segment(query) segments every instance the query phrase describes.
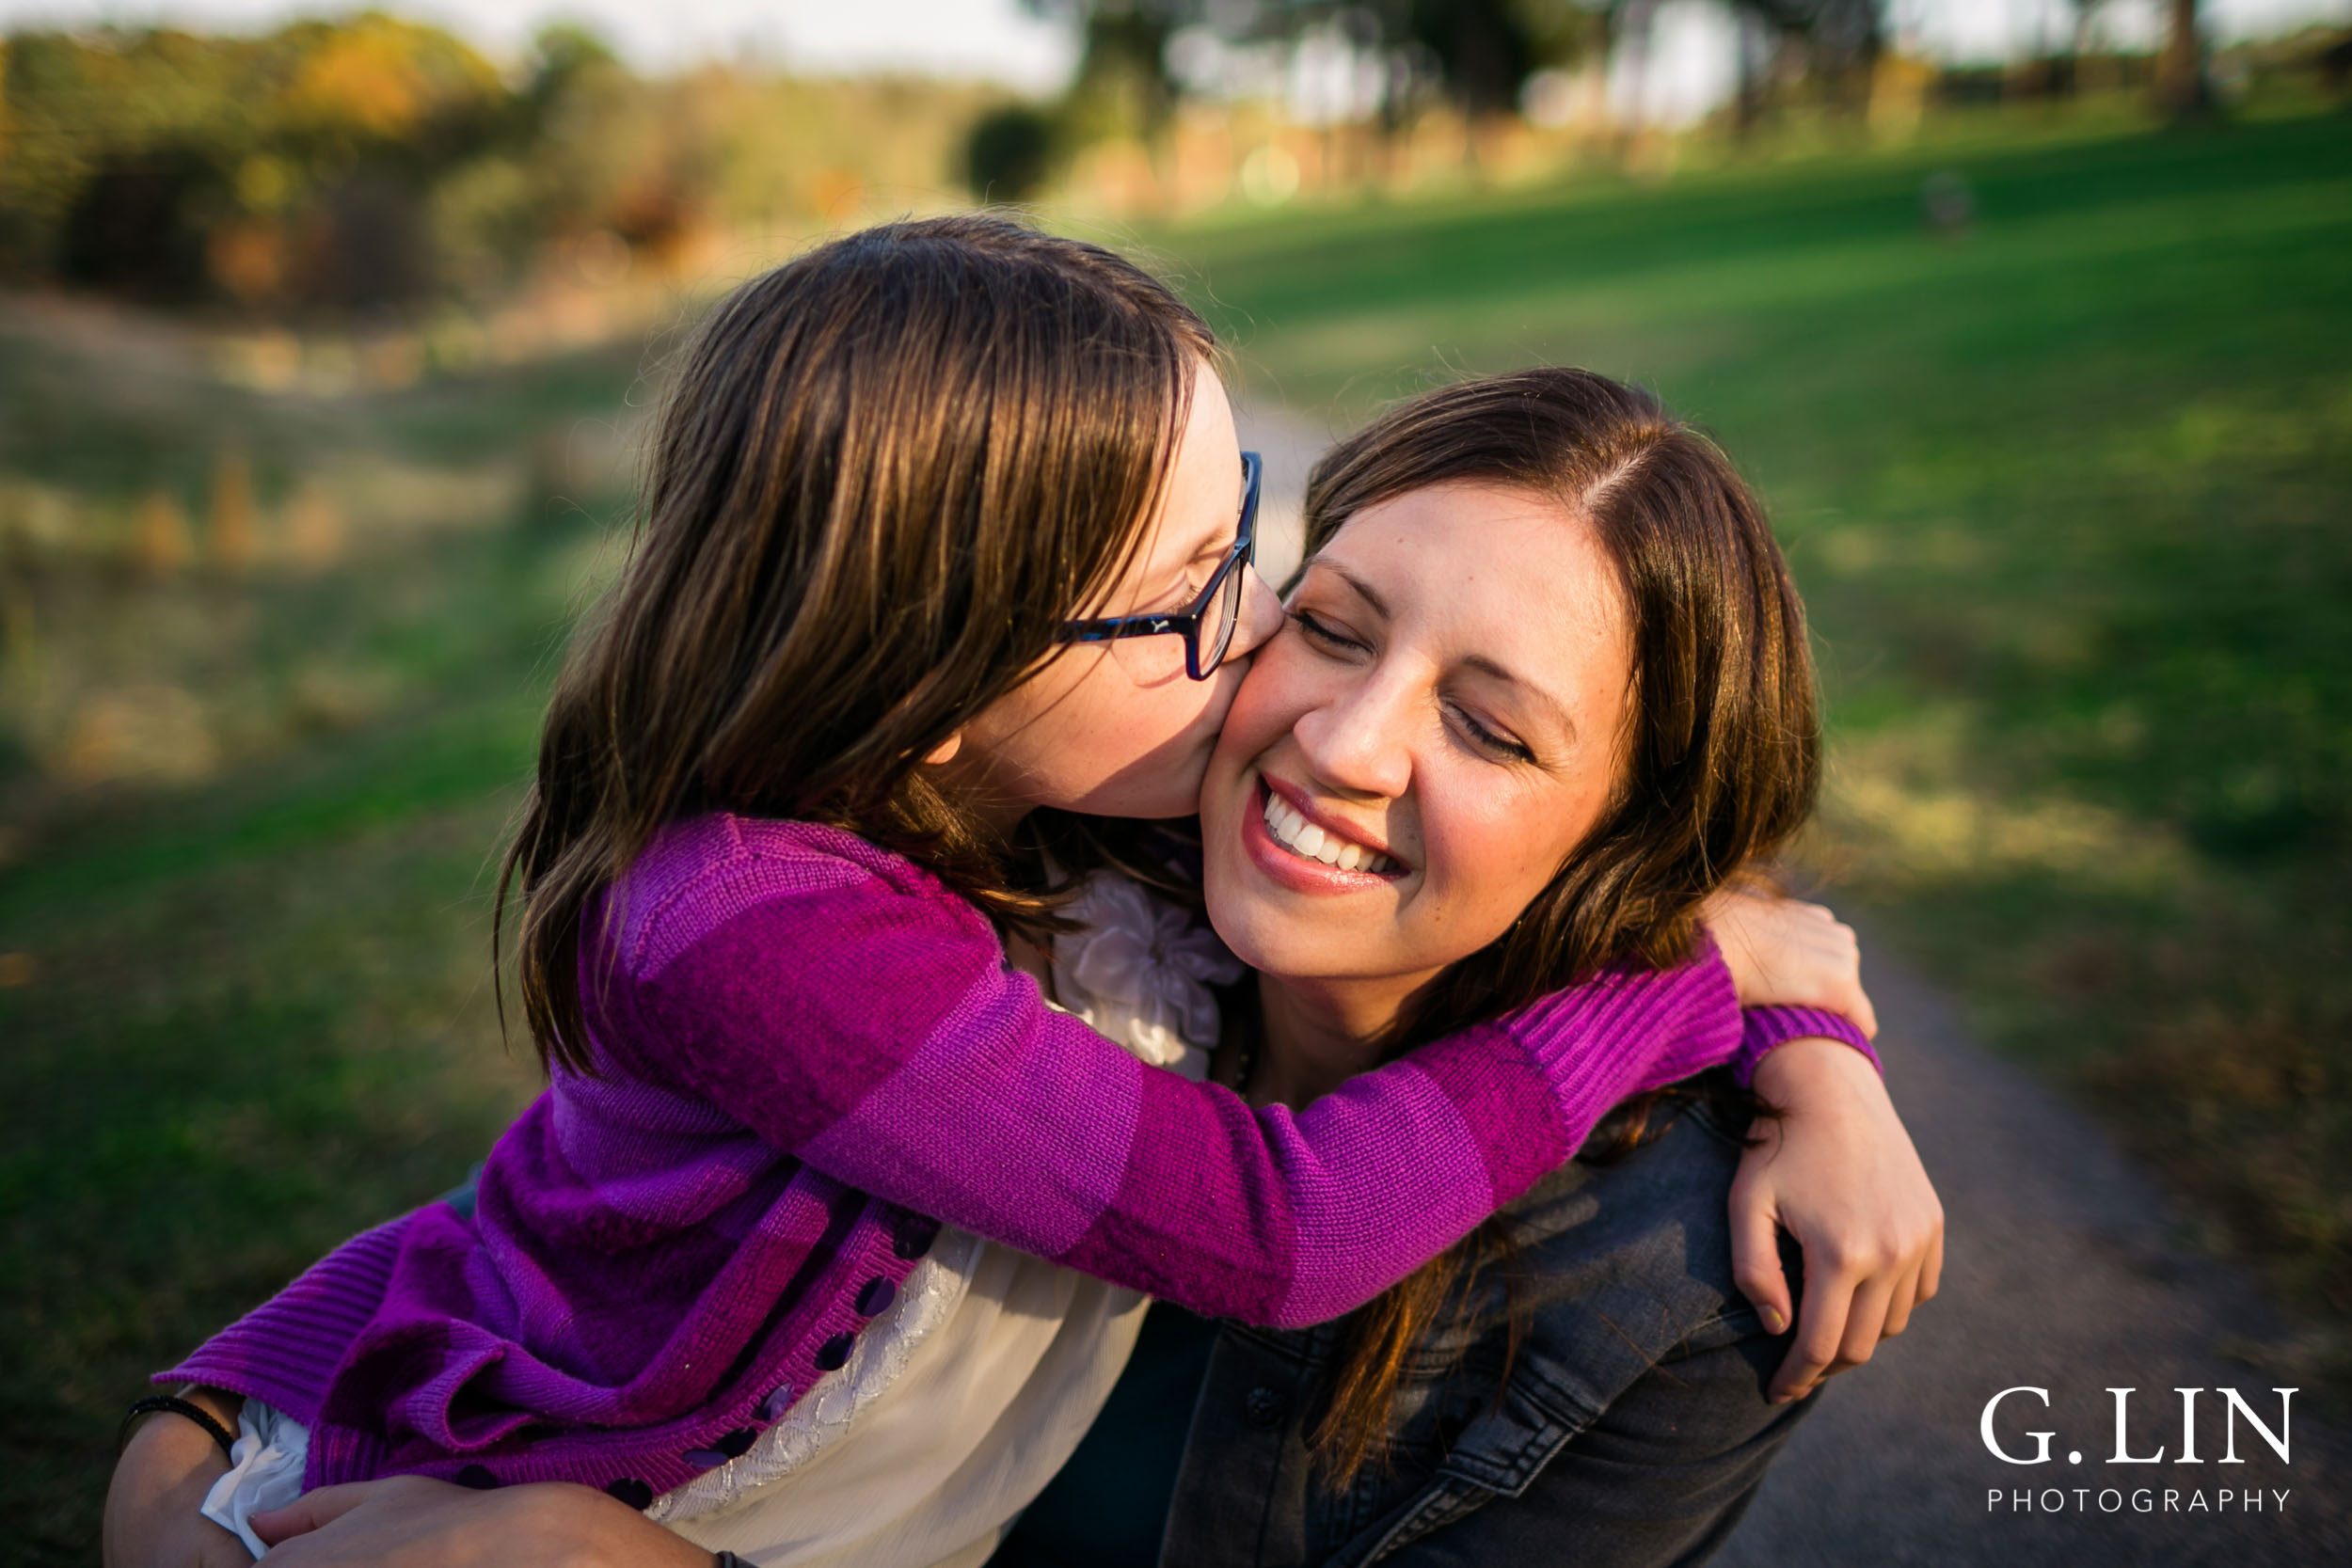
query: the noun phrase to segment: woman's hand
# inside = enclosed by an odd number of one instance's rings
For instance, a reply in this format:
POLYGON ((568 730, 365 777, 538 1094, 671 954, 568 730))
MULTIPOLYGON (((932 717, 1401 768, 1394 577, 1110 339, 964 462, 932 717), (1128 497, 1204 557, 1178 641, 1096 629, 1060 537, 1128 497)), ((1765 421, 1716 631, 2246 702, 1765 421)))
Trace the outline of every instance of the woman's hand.
MULTIPOLYGON (((213 1484, 229 1469, 228 1461, 212 1436, 193 1422, 167 1412, 147 1417, 138 1424, 116 1466, 105 1502, 103 1528, 103 1559, 105 1568, 248 1568, 254 1559, 233 1533, 203 1517, 199 1510, 213 1484)), ((200 1404, 234 1432, 238 1400, 204 1389, 183 1389, 180 1396, 200 1404)))
POLYGON ((1792 1040, 1768 1053, 1755 1075, 1756 1092, 1785 1114, 1755 1122, 1756 1143, 1742 1159, 1730 1197, 1734 1275, 1739 1286, 1775 1332, 1790 1321, 1789 1291, 1779 1260, 1776 1230, 1785 1229, 1802 1245, 1804 1260, 1804 1298, 1794 1346, 1770 1387, 1776 1403, 1804 1396, 1825 1377, 1867 1361, 1882 1338, 1902 1333, 1914 1308, 1937 1293, 1943 1255, 1944 1214, 1932 1186, 1871 1062, 1835 1039, 1792 1040))
POLYGON ((1741 1006, 1807 1006, 1842 1015, 1874 1038, 1878 1028, 1874 1009, 1859 980, 1859 947, 1853 931, 1824 907, 1770 894, 1733 888, 1719 892, 1705 904, 1705 920, 1728 965, 1741 1006))
POLYGON ((607 1563, 626 1568, 709 1568, 712 1556, 605 1494, 579 1485, 539 1482, 481 1492, 413 1475, 316 1489, 286 1508, 254 1515, 251 1528, 270 1545, 270 1568, 314 1568, 364 1564, 396 1568, 586 1568, 607 1563))

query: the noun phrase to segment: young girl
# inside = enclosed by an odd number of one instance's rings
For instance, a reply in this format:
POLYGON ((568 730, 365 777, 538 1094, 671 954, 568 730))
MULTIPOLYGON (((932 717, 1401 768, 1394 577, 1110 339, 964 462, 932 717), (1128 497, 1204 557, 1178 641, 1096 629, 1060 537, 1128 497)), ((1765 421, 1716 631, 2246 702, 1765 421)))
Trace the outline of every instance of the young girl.
MULTIPOLYGON (((353 1241, 161 1380, 223 1389, 300 1433, 306 1487, 405 1473, 477 1486, 576 1481, 641 1510, 807 1429, 806 1402, 868 1344, 904 1338, 900 1292, 949 1225, 954 1300, 921 1338, 936 1366, 884 1366, 850 1436, 894 1415, 897 1438, 825 1473, 828 1493, 868 1481, 856 1513, 765 1546, 761 1561, 977 1561, 1075 1440, 1003 1442, 998 1417, 1045 1377, 1078 1409, 1116 1375, 1141 1291, 1213 1314, 1281 1327, 1334 1318, 1408 1274, 1571 1153, 1601 1112, 1631 1093, 1832 1025, 1815 1016, 1742 1024, 1720 958, 1662 973, 1616 972, 1432 1044, 1294 1115, 1150 1068, 1044 1003, 1003 944, 1051 941, 1054 901, 1039 876, 1039 808, 1130 818, 1188 815, 1246 653, 1275 621, 1236 530, 1243 478, 1207 329, 1158 284, 1106 252, 970 217, 891 226, 829 245, 742 290, 717 311, 685 364, 655 450, 640 549, 550 706, 535 794, 508 863, 523 886, 522 995, 552 1082, 492 1152, 470 1219, 437 1204, 353 1241)), ((1073 876, 1104 854, 1074 830, 1050 845, 1073 876)))

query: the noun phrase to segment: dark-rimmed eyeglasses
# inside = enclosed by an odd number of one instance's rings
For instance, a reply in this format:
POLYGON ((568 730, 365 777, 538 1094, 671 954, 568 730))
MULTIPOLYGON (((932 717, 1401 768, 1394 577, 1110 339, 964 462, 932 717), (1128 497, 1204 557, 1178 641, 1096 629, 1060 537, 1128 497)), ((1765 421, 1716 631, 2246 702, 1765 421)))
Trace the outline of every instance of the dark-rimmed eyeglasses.
POLYGON ((1258 452, 1243 451, 1244 489, 1235 541, 1196 600, 1184 611, 1070 621, 1060 628, 1061 641, 1101 641, 1167 634, 1181 635, 1185 641, 1186 671, 1192 680, 1205 680, 1221 664, 1239 624, 1247 575, 1244 569, 1254 562, 1256 523, 1263 466, 1258 452))

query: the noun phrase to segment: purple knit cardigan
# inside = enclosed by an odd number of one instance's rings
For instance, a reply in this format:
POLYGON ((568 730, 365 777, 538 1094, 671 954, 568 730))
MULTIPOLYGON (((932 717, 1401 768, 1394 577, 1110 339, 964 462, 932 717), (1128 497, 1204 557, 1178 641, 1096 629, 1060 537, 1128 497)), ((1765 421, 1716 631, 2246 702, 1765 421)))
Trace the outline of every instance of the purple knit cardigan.
POLYGON ((978 913, 914 864, 846 833, 807 824, 710 816, 671 828, 616 887, 582 981, 598 1077, 561 1071, 493 1149, 470 1221, 437 1202, 349 1242, 157 1381, 199 1381, 277 1405, 311 1428, 306 1487, 410 1471, 481 1486, 555 1479, 596 1485, 637 1506, 739 1453, 851 1349, 861 1326, 886 1307, 942 1221, 1209 1314, 1291 1327, 1341 1316, 1408 1273, 1566 1159, 1613 1103, 1727 1060, 1748 1071, 1763 1050, 1802 1034, 1862 1039, 1842 1019, 1795 1008, 1740 1013, 1720 957, 1669 973, 1618 973, 1423 1048, 1295 1114, 1148 1067, 1045 1004, 978 913))

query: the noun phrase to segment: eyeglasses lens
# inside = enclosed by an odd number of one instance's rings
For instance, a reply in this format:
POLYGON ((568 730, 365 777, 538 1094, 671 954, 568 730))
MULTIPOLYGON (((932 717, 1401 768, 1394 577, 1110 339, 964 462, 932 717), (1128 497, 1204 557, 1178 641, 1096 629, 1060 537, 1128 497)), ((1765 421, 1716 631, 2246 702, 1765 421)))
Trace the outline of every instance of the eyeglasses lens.
POLYGON ((1246 567, 1237 562, 1222 584, 1208 612, 1208 624, 1203 626, 1200 663, 1203 678, 1219 666, 1229 649, 1238 625, 1246 567))

